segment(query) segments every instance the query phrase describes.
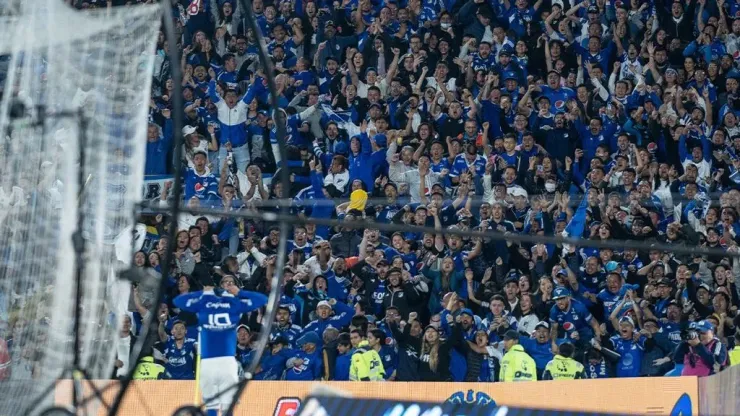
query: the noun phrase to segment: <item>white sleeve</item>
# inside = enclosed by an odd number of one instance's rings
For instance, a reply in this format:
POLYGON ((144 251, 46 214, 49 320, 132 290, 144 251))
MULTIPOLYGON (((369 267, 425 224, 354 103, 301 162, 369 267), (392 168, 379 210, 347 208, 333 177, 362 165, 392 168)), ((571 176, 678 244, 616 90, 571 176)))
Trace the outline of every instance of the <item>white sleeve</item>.
POLYGON ((503 355, 500 350, 497 349, 493 346, 487 346, 486 349, 487 354, 491 357, 501 360, 503 359, 503 355))

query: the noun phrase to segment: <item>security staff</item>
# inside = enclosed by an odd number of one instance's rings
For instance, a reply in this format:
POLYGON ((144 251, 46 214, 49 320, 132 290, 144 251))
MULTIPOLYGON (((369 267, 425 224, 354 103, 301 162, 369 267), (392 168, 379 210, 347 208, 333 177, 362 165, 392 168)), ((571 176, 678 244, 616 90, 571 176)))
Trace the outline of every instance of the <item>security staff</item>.
POLYGON ((133 379, 136 380, 155 380, 164 378, 165 371, 165 367, 155 362, 151 352, 143 357, 141 359, 138 363, 134 372, 133 379))
POLYGON ((536 365, 532 357, 527 354, 519 343, 519 335, 517 331, 513 330, 508 330, 504 336, 504 347, 506 351, 501 364, 500 375, 499 379, 504 382, 533 381, 537 380, 536 373, 536 365))
POLYGON ((735 347, 729 351, 729 356, 730 366, 739 365, 740 363, 740 331, 734 335, 735 341, 735 347))
POLYGON ((549 362, 546 367, 542 379, 545 380, 563 380, 582 379, 586 378, 584 366, 580 363, 572 358, 576 348, 570 343, 564 343, 559 346, 559 354, 555 355, 554 359, 549 362))
POLYGON ((357 332, 363 338, 352 353, 349 377, 351 381, 384 381, 385 371, 383 364, 377 351, 371 348, 367 340, 361 332, 354 329, 353 333, 357 332))

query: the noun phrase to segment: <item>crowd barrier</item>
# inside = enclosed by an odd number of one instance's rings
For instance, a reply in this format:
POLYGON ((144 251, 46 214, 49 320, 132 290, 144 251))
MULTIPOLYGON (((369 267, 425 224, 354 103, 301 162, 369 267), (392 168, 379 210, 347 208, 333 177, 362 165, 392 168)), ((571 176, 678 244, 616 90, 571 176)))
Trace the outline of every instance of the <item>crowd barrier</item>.
MULTIPOLYGON (((504 383, 410 383, 398 382, 376 383, 350 382, 324 382, 324 386, 350 393, 353 397, 426 402, 442 402, 446 401, 501 405, 553 410, 579 410, 584 412, 684 416, 699 415, 698 384, 696 377, 678 377, 674 378, 644 378, 504 383)), ((135 381, 124 400, 121 414, 142 416, 151 415, 171 415, 174 410, 181 406, 193 403, 195 382, 191 381, 135 381)), ((317 383, 272 381, 268 382, 252 382, 245 391, 237 408, 235 415, 264 416, 291 416, 299 405, 317 383)), ((69 404, 71 396, 71 382, 61 381, 56 387, 55 398, 58 404, 69 404)), ((112 386, 102 394, 107 402, 111 402, 118 386, 112 386)), ((109 380, 95 383, 100 387, 108 386, 109 380)), ((104 408, 98 408, 96 415, 105 415, 104 408)))

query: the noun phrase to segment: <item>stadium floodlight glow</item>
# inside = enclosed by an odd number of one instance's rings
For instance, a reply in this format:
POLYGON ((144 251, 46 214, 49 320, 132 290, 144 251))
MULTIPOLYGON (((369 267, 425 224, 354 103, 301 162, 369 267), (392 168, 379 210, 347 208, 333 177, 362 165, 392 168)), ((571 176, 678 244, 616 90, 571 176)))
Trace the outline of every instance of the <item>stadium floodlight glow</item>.
MULTIPOLYGON (((59 377, 68 376, 74 380, 73 405, 83 401, 83 380, 109 377, 113 366, 119 324, 126 307, 118 299, 128 298, 116 281, 116 272, 130 264, 132 250, 117 251, 115 241, 134 225, 133 209, 137 204, 143 178, 148 101, 161 8, 151 5, 80 12, 57 0, 7 0, 0 18, 0 55, 7 56, 7 69, 0 77, 3 92, 0 107, 0 160, 3 176, 12 186, 12 202, 0 212, 0 246, 4 258, 0 270, 0 292, 11 298, 7 329, 13 336, 11 352, 21 360, 12 367, 10 379, 0 383, 0 414, 31 414, 46 407, 48 413, 71 411, 67 409, 47 409, 54 404, 52 391, 59 377)), ((99 400, 90 400, 86 410, 93 411, 99 400)))

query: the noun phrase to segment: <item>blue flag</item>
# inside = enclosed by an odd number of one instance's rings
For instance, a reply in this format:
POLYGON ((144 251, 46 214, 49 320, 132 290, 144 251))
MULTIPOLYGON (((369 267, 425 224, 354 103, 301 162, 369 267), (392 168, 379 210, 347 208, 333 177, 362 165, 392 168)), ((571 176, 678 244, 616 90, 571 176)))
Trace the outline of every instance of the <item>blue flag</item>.
POLYGON ((347 131, 349 138, 360 134, 360 128, 352 122, 350 111, 341 111, 337 112, 333 110, 331 106, 324 104, 321 105, 322 117, 322 122, 325 123, 329 121, 332 121, 336 122, 338 127, 347 131))
POLYGON ((583 234, 586 223, 586 212, 588 204, 587 199, 587 195, 584 195, 582 200, 578 208, 563 232, 563 236, 566 237, 581 238, 583 234))

